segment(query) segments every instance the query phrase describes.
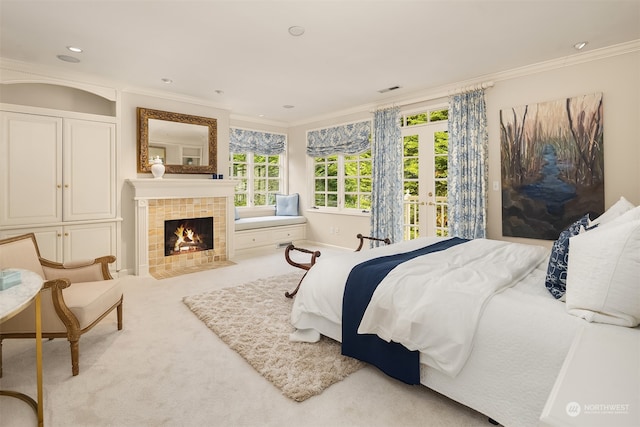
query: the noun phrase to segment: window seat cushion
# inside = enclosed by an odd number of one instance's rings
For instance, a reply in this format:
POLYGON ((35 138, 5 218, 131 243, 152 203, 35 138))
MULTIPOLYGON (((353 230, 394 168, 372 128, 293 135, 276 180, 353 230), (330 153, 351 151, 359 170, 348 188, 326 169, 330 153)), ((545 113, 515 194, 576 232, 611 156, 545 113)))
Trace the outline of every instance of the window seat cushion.
POLYGON ((235 231, 249 230, 262 228, 301 224, 306 223, 306 218, 303 216, 273 216, 259 216, 242 218, 235 220, 235 231))

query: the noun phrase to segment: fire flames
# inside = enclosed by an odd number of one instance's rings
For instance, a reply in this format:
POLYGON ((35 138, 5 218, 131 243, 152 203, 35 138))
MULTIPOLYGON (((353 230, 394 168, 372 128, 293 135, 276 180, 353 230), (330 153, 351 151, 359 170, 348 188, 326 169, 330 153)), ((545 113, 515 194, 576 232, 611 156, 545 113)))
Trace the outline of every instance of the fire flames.
POLYGON ((182 224, 173 232, 177 236, 177 240, 174 246, 174 252, 178 252, 194 250, 198 250, 200 245, 202 241, 201 237, 191 228, 185 228, 184 224, 182 224))

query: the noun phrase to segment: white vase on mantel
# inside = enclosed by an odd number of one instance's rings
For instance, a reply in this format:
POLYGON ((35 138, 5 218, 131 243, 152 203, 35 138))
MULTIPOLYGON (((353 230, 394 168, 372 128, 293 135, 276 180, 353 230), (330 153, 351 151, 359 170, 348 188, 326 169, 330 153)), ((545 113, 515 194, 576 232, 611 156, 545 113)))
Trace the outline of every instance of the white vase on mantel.
POLYGON ((165 167, 162 162, 162 159, 158 156, 157 155, 153 161, 151 168, 151 171, 154 177, 154 179, 162 179, 165 171, 165 167))

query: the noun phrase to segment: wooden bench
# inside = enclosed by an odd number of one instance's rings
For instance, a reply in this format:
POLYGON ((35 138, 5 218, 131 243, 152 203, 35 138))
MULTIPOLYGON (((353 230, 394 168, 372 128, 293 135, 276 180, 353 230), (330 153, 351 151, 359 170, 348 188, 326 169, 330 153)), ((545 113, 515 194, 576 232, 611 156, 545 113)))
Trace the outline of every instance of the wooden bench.
MULTIPOLYGON (((292 266, 305 270, 305 272, 295 289, 291 292, 285 292, 285 296, 288 298, 292 298, 298 291, 302 282, 308 271, 316 262, 317 258, 321 256, 321 251, 311 251, 305 248, 295 247, 292 243, 285 248, 285 260, 292 266), (290 253, 293 250, 312 255, 309 262, 302 263, 291 260, 290 253)), ((390 238, 384 238, 384 239, 367 236, 363 236, 362 234, 358 233, 356 237, 359 239, 359 244, 355 251, 356 252, 360 251, 364 244, 365 239, 373 241, 377 241, 385 243, 387 245, 391 244, 390 238)))

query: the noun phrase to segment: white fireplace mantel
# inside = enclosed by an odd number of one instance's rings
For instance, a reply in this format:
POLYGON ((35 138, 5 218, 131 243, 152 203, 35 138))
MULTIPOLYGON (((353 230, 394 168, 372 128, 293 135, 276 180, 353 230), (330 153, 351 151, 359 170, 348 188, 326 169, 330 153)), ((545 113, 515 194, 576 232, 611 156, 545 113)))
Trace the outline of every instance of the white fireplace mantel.
POLYGON ((234 222, 234 189, 238 182, 231 180, 195 179, 129 179, 125 182, 133 188, 133 198, 135 202, 135 227, 136 231, 135 244, 135 275, 149 275, 149 223, 148 200, 157 199, 205 198, 222 197, 226 198, 227 217, 226 226, 226 237, 227 259, 233 257, 234 253, 233 240, 234 222))

